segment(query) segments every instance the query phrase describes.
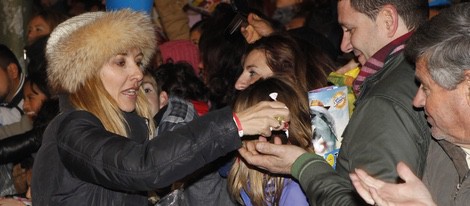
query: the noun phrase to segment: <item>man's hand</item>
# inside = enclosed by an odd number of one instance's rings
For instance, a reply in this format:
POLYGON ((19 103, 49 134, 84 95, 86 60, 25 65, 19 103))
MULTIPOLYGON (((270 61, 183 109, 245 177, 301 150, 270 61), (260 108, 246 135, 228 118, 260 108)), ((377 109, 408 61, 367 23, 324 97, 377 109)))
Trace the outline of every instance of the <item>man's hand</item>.
POLYGON ((435 206, 435 205, 429 192, 425 186, 418 177, 416 177, 410 169, 401 161, 397 166, 398 175, 405 181, 405 183, 399 184, 387 183, 372 177, 364 171, 356 168, 355 173, 350 174, 350 177, 355 188, 360 195, 368 204, 372 204, 389 206, 412 205, 435 206))
POLYGON ((292 165, 298 157, 307 152, 305 150, 297 146, 291 145, 283 145, 268 143, 270 142, 260 141, 256 142, 252 141, 253 142, 246 142, 244 147, 240 148, 239 151, 240 155, 245 159, 247 163, 269 171, 273 173, 284 174, 290 174, 292 165))

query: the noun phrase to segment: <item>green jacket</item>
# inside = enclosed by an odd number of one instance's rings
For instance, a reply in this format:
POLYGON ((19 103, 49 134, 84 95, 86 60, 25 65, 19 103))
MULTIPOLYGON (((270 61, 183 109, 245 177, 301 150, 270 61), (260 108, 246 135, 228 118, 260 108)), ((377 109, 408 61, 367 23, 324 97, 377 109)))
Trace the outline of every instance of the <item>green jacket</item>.
POLYGON ((458 146, 452 143, 442 140, 437 141, 433 140, 430 145, 428 155, 428 162, 423 177, 423 181, 437 205, 454 206, 462 206, 469 205, 470 199, 470 178, 469 180, 470 172, 466 160, 466 153, 458 146))
POLYGON ((356 106, 351 118, 343 134, 343 138, 336 168, 339 175, 348 178, 349 173, 356 168, 362 168, 373 176, 389 182, 395 182, 399 179, 395 169, 398 161, 404 161, 418 177, 422 177, 425 165, 428 147, 431 135, 423 110, 414 108, 412 102, 418 88, 417 82, 414 75, 414 66, 406 61, 403 53, 394 56, 390 56, 381 70, 366 79, 361 89, 361 94, 356 101, 356 106))
POLYGON ((395 168, 399 161, 404 161, 420 178, 422 176, 426 161, 427 152, 431 135, 423 111, 414 109, 412 102, 418 88, 414 75, 414 67, 406 61, 402 53, 388 57, 383 68, 375 74, 367 78, 361 89, 361 94, 356 101, 355 110, 344 132, 335 172, 322 163, 318 156, 307 155, 296 161, 293 169, 294 177, 299 178, 301 185, 307 194, 312 205, 363 205, 361 198, 357 196, 352 185, 349 180, 349 174, 356 168, 362 168, 373 176, 389 182, 396 182, 399 178, 395 168))

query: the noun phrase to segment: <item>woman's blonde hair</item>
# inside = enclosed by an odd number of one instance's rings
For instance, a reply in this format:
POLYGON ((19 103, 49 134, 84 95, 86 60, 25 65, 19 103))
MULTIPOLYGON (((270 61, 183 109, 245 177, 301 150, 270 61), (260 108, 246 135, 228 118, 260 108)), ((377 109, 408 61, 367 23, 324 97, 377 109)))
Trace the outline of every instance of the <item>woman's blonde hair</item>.
MULTIPOLYGON (((128 126, 117 103, 107 92, 98 74, 104 63, 117 54, 132 48, 137 48, 143 53, 142 67, 146 68, 155 52, 156 39, 155 34, 155 28, 150 16, 144 13, 127 9, 105 12, 88 12, 73 17, 59 24, 50 35, 46 46, 47 72, 50 85, 54 92, 68 94, 73 107, 80 110, 85 110, 96 116, 108 131, 127 137, 127 130, 128 126)), ((149 133, 152 137, 154 128, 147 101, 141 88, 138 93, 136 105, 136 113, 149 121, 149 133)))
MULTIPOLYGON (((280 76, 274 76, 269 78, 259 80, 245 90, 240 93, 233 106, 235 112, 243 110, 261 101, 273 101, 269 95, 274 92, 278 93, 277 100, 286 104, 289 109, 291 115, 288 132, 288 143, 299 146, 313 153, 313 147, 311 141, 312 133, 310 116, 307 97, 307 94, 288 78, 280 76)), ((240 194, 242 190, 249 196, 253 205, 267 205, 267 201, 274 205, 278 205, 284 185, 284 177, 279 175, 270 174, 261 170, 245 164, 244 160, 238 157, 231 169, 228 177, 230 194, 234 199, 243 204, 240 194), (266 191, 267 186, 272 187, 272 190, 266 191)), ((258 137, 247 137, 243 140, 256 138, 258 137)))
MULTIPOLYGON (((126 137, 128 137, 126 129, 128 126, 117 103, 106 90, 98 74, 97 74, 86 80, 84 85, 77 90, 76 92, 69 95, 70 101, 74 108, 87 111, 96 116, 101 122, 107 131, 126 137)), ((149 105, 146 98, 142 87, 141 87, 138 92, 135 111, 138 115, 147 119, 149 131, 149 138, 153 137, 154 129, 155 128, 149 105)))

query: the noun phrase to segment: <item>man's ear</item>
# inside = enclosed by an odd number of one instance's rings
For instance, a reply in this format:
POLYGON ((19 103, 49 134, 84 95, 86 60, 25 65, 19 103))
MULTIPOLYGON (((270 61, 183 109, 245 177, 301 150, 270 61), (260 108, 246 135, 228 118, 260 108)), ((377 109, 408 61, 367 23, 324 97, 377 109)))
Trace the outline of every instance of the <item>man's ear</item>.
POLYGON ((466 94, 465 97, 466 95, 467 105, 469 105, 470 107, 470 68, 469 70, 465 70, 464 72, 465 78, 466 94))
POLYGON ((392 37, 394 36, 397 31, 399 22, 399 17, 396 9, 395 6, 391 5, 385 5, 381 10, 378 15, 382 16, 381 17, 381 22, 377 22, 379 23, 383 23, 387 33, 387 36, 391 38, 392 37))
POLYGON ((159 96, 160 104, 160 109, 167 105, 168 104, 168 100, 169 98, 167 92, 163 91, 161 91, 159 96))
POLYGON ((14 64, 15 63, 11 63, 7 66, 7 70, 8 76, 10 79, 18 79, 20 74, 18 65, 14 64))

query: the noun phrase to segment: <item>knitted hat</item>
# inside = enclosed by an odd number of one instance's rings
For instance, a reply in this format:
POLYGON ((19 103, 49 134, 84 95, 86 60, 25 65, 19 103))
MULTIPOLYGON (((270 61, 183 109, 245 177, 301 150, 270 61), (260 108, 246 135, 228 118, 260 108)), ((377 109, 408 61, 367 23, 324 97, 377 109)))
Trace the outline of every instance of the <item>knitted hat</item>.
POLYGON ((142 12, 138 12, 129 10, 121 10, 110 12, 91 12, 76 16, 58 25, 50 35, 46 48, 46 56, 48 63, 48 78, 52 88, 57 91, 73 93, 84 84, 86 80, 97 74, 100 69, 109 59, 118 54, 133 48, 141 49, 144 56, 143 61, 143 67, 147 66, 155 51, 156 44, 154 27, 149 16, 142 12))
POLYGON ((197 46, 193 44, 190 40, 175 40, 162 43, 159 48, 162 56, 163 63, 167 63, 171 59, 175 63, 181 61, 187 62, 192 65, 196 75, 199 75, 199 52, 197 46))

